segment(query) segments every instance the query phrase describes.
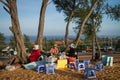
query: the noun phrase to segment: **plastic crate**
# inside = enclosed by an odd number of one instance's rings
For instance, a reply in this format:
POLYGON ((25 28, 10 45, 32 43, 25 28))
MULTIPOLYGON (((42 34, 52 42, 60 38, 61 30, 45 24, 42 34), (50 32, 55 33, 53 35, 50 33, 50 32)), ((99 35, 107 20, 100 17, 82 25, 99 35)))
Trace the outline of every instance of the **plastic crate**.
POLYGON ((46 66, 46 74, 55 74, 55 70, 54 66, 50 65, 52 66, 47 65, 49 66, 46 66))
POLYGON ((85 79, 86 78, 91 78, 89 79, 93 78, 96 78, 96 70, 93 68, 86 68, 84 74, 85 79))
POLYGON ((75 69, 76 67, 76 62, 69 62, 69 68, 71 68, 75 69))
POLYGON ((76 69, 79 70, 85 70, 85 64, 83 63, 79 63, 76 65, 76 69))
POLYGON ((90 66, 90 60, 83 60, 83 64, 84 63, 86 68, 90 66))
POLYGON ((37 71, 40 72, 45 72, 46 68, 45 65, 41 64, 38 64, 37 67, 37 71))
POLYGON ((95 63, 94 67, 96 70, 100 70, 100 71, 104 70, 104 65, 101 63, 95 63))

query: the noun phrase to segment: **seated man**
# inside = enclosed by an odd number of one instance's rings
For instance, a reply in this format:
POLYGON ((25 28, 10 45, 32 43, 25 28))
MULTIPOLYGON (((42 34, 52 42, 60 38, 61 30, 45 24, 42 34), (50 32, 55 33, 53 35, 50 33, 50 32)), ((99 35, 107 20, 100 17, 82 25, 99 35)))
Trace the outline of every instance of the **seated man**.
POLYGON ((39 45, 34 45, 33 51, 32 52, 30 56, 29 55, 29 60, 32 62, 38 61, 38 59, 40 56, 40 52, 39 45))

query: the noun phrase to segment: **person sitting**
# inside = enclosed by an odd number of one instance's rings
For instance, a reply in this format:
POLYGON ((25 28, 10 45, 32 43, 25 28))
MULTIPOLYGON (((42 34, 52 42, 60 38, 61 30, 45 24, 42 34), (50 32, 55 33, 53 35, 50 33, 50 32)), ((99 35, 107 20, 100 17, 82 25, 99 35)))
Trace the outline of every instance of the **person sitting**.
POLYGON ((50 49, 50 54, 53 55, 57 56, 59 52, 58 47, 57 49, 57 44, 53 44, 55 45, 50 49))
POLYGON ((32 62, 38 61, 38 57, 39 58, 41 54, 40 53, 39 45, 35 44, 32 52, 30 56, 29 55, 29 60, 32 62))
POLYGON ((70 57, 68 58, 68 62, 69 60, 71 62, 72 60, 72 62, 76 60, 77 58, 76 50, 74 44, 72 43, 69 48, 70 49, 66 52, 66 56, 70 57))
POLYGON ((99 52, 97 49, 95 55, 95 60, 99 60, 100 57, 99 52))

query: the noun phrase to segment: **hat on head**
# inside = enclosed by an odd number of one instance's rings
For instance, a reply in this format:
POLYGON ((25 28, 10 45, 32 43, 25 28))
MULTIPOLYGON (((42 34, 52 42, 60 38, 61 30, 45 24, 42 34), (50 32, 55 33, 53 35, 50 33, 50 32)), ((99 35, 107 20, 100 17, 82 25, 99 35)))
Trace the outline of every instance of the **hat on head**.
POLYGON ((70 46, 71 48, 75 48, 74 44, 72 42, 70 46))
POLYGON ((57 47, 57 44, 54 44, 55 47, 57 47))
POLYGON ((34 45, 34 50, 35 50, 39 49, 39 45, 34 45))

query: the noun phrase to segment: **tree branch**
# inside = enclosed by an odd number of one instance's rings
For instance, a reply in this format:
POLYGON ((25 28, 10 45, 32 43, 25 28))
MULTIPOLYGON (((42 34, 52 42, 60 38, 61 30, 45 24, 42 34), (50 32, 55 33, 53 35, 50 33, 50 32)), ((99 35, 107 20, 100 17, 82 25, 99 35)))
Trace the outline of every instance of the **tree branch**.
POLYGON ((9 0, 6 0, 7 4, 9 0))
POLYGON ((9 8, 10 7, 9 4, 2 0, 0 0, 1 4, 2 3, 9 8))
POLYGON ((46 5, 48 5, 53 2, 51 1, 46 5))
POLYGON ((10 14, 10 11, 4 6, 3 5, 4 10, 10 14))

